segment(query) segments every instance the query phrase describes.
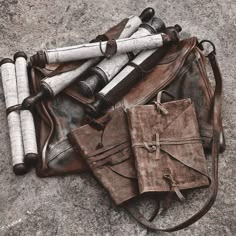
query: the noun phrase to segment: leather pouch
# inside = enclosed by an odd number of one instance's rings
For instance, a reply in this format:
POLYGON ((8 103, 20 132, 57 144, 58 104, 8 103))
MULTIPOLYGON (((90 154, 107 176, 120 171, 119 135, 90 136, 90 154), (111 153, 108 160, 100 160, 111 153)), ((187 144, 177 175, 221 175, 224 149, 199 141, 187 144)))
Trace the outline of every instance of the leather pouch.
MULTIPOLYGON (((130 108, 137 105, 150 103, 159 91, 165 89, 174 95, 176 99, 190 98, 194 102, 201 136, 203 143, 204 150, 209 150, 212 144, 213 130, 212 120, 213 94, 213 90, 207 75, 206 66, 207 60, 198 46, 196 37, 180 41, 177 45, 168 46, 167 52, 161 61, 157 64, 156 68, 131 89, 115 107, 121 106, 125 109, 130 108)), ((38 176, 48 176, 68 174, 73 172, 88 171, 88 167, 79 154, 74 152, 72 147, 68 142, 66 134, 72 130, 80 126, 85 124, 83 104, 92 102, 94 98, 88 99, 80 95, 76 81, 73 85, 66 89, 52 100, 45 101, 38 105, 36 114, 39 145, 42 153, 42 163, 38 166, 37 170, 38 176), (51 155, 52 148, 54 154, 51 155)), ((75 63, 70 63, 60 66, 55 65, 42 70, 38 68, 32 68, 31 73, 34 94, 39 91, 40 82, 45 76, 49 76, 71 70, 82 63, 80 61, 75 63)), ((223 129, 221 123, 221 136, 220 140, 222 152, 224 150, 223 129)), ((118 32, 116 29, 116 34, 111 37, 118 37, 118 32)), ((163 102, 168 100, 163 96, 163 102)))
POLYGON ((109 193, 116 205, 120 204, 138 195, 138 190, 136 174, 134 166, 134 162, 127 122, 126 114, 121 107, 107 114, 108 119, 107 123, 100 131, 90 125, 86 125, 74 130, 69 134, 69 138, 75 148, 82 156, 90 168, 96 178, 104 187, 109 193))
POLYGON ((140 193, 151 192, 175 192, 180 199, 184 199, 180 190, 197 188, 210 185, 210 179, 207 170, 207 163, 205 159, 204 153, 194 106, 190 99, 179 100, 163 103, 157 102, 153 105, 139 105, 127 110, 128 119, 133 151, 135 158, 135 164, 137 172, 139 188, 140 193))

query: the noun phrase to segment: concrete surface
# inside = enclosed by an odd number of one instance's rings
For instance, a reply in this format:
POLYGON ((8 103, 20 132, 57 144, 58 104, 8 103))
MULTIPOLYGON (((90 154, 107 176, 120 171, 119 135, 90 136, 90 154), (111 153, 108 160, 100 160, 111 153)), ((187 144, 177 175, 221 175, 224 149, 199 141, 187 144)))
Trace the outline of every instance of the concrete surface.
MULTIPOLYGON (((101 0, 94 1, 90 0, 49 1, 43 0, 0 0, 0 58, 9 57, 19 50, 24 50, 27 54, 31 55, 37 50, 47 47, 55 47, 71 45, 88 41, 122 19, 132 14, 139 14, 147 5, 155 8, 156 14, 170 25, 179 23, 185 31, 184 36, 195 35, 202 39, 209 39, 216 43, 219 61, 224 79, 224 123, 227 142, 227 149, 220 159, 219 177, 220 176, 218 197, 213 207, 207 215, 187 229, 175 233, 171 235, 205 235, 209 236, 236 235, 236 191, 235 187, 236 177, 235 173, 236 165, 235 155, 236 137, 235 129, 236 121, 236 82, 235 78, 236 70, 236 42, 235 30, 236 26, 236 4, 234 0, 208 0, 204 1, 190 0, 177 1, 165 0, 156 1, 152 0, 121 0, 117 1, 101 0)), ((33 170, 22 177, 16 177, 12 172, 8 132, 5 114, 5 107, 2 86, 0 86, 0 215, 0 235, 40 236, 67 235, 154 235, 138 225, 122 208, 115 208, 107 194, 89 174, 84 174, 44 179, 37 178, 33 170)), ((182 204, 175 203, 164 217, 158 221, 161 226, 173 225, 189 216, 202 206, 208 192, 207 190, 201 190, 188 194, 186 203, 182 204)), ((151 209, 150 203, 143 203, 143 209, 151 209)), ((161 233, 158 235, 167 235, 167 233, 161 233)))

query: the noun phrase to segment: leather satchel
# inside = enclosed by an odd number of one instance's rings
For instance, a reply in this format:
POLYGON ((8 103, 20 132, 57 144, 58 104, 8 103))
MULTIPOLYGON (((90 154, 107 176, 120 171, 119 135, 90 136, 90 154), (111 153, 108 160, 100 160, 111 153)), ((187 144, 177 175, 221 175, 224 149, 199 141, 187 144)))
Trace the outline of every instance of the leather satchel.
MULTIPOLYGON (((167 52, 161 61, 156 62, 156 68, 136 84, 114 107, 130 108, 136 105, 149 103, 155 98, 157 93, 164 89, 168 91, 174 95, 176 99, 190 98, 194 102, 201 136, 203 143, 204 150, 210 150, 213 142, 213 119, 212 115, 214 94, 207 75, 206 66, 207 59, 202 52, 202 48, 195 37, 179 41, 178 45, 173 45, 167 48, 167 52)), ((37 174, 42 177, 45 176, 62 175, 74 172, 89 171, 88 167, 79 154, 74 151, 66 136, 70 131, 87 123, 84 112, 83 105, 94 101, 94 98, 88 99, 80 95, 77 83, 75 82, 52 100, 44 101, 37 105, 35 116, 37 120, 37 133, 42 157, 37 169, 37 174), (54 154, 51 154, 52 150, 54 154)), ((32 87, 35 94, 39 91, 40 81, 46 76, 51 76, 73 69, 82 62, 75 63, 69 63, 61 66, 55 65, 43 69, 37 68, 32 68, 31 73, 32 87)), ((225 148, 223 133, 222 122, 220 117, 220 141, 221 153, 225 148)), ((163 103, 168 98, 163 97, 163 103)))
MULTIPOLYGON (((161 61, 157 62, 156 68, 151 72, 129 91, 121 101, 117 103, 115 107, 131 108, 136 105, 145 104, 152 102, 158 92, 164 89, 175 95, 176 99, 191 98, 195 105, 196 113, 200 131, 200 135, 203 142, 204 151, 210 150, 212 155, 211 194, 203 207, 189 219, 178 225, 168 229, 159 229, 149 221, 138 211, 129 204, 125 202, 123 204, 127 209, 141 224, 150 229, 156 231, 166 231, 170 232, 182 229, 192 224, 208 212, 215 200, 218 188, 218 160, 219 152, 225 149, 223 134, 221 113, 222 93, 222 80, 220 72, 215 56, 216 53, 214 49, 207 57, 202 53, 203 48, 196 38, 191 38, 182 41, 177 45, 173 45, 169 47, 165 56, 161 61), (214 92, 207 76, 206 65, 207 58, 209 59, 216 82, 214 92)), ((84 117, 83 109, 79 115, 83 116, 79 120, 75 111, 75 116, 70 116, 72 107, 70 102, 61 104, 54 99, 53 101, 43 102, 37 106, 38 122, 38 138, 40 141, 40 149, 42 153, 42 165, 39 165, 38 170, 39 176, 46 176, 70 173, 73 171, 81 171, 88 170, 88 167, 79 154, 74 152, 71 145, 67 148, 62 148, 60 152, 51 159, 48 158, 49 151, 48 146, 53 143, 60 148, 60 141, 69 140, 64 135, 73 129, 87 123, 84 117), (53 113, 49 107, 56 108, 57 113, 53 113), (55 132, 56 128, 59 131, 55 132)), ((74 64, 68 64, 63 67, 52 67, 42 71, 38 68, 32 68, 32 83, 36 93, 39 87, 40 81, 46 74, 55 74, 60 73, 65 69, 73 68, 74 64)), ((65 99, 69 100, 74 104, 73 109, 82 108, 84 104, 93 101, 93 97, 89 100, 81 97, 77 89, 76 82, 71 87, 67 89, 62 93, 61 100, 65 99)), ((163 97, 163 102, 165 101, 165 97, 163 97)))
POLYGON ((131 145, 126 115, 122 107, 108 113, 106 117, 108 119, 105 123, 102 128, 99 129, 90 125, 86 125, 74 130, 69 134, 69 138, 76 150, 84 159, 90 168, 96 178, 104 187, 109 193, 115 204, 119 205, 139 194, 138 190, 136 172, 134 166, 134 160, 131 145))

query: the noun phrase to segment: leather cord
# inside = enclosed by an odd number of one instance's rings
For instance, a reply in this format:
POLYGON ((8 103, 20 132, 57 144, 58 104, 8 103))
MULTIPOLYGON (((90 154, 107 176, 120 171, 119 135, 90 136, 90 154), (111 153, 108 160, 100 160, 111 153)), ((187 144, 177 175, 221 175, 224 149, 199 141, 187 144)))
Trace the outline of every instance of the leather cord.
POLYGON ((22 110, 22 105, 20 104, 15 105, 11 106, 6 109, 6 115, 8 116, 11 112, 15 111, 19 111, 22 110))
POLYGON ((110 39, 112 40, 108 40, 106 46, 105 53, 102 49, 102 41, 100 41, 99 48, 100 46, 100 50, 104 57, 106 57, 108 59, 112 57, 112 56, 116 54, 117 50, 117 44, 115 39, 110 39))
POLYGON ((145 70, 140 66, 142 65, 139 65, 131 61, 132 62, 130 62, 126 65, 133 67, 134 67, 134 68, 138 73, 140 75, 141 79, 143 78, 145 74, 152 72, 154 69, 153 67, 152 69, 145 71, 147 70, 145 70))
POLYGON ((216 58, 216 53, 214 49, 208 56, 207 56, 210 62, 213 72, 215 79, 215 90, 213 100, 214 104, 213 105, 213 137, 211 154, 212 158, 212 172, 211 191, 210 195, 208 199, 202 208, 195 214, 191 217, 185 221, 173 227, 167 228, 165 229, 157 227, 145 218, 135 207, 131 205, 133 203, 126 203, 125 206, 127 210, 139 223, 147 228, 152 231, 160 231, 171 232, 183 229, 193 224, 208 212, 211 208, 215 201, 217 195, 218 187, 218 165, 220 146, 221 124, 222 120, 221 116, 222 94, 222 78, 218 64, 216 58))

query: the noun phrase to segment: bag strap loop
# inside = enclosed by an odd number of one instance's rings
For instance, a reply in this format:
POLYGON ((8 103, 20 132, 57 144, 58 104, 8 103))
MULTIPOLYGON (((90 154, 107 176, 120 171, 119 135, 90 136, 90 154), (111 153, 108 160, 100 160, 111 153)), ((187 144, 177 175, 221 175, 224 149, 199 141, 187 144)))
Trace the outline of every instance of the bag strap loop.
POLYGON ((102 41, 99 42, 99 44, 100 50, 104 57, 108 59, 115 55, 117 51, 117 44, 115 39, 110 39, 112 40, 108 40, 106 46, 105 52, 103 51, 102 46, 102 41))
POLYGON ((198 47, 203 51, 204 49, 203 45, 204 43, 208 43, 212 46, 213 50, 207 55, 204 56, 208 57, 211 53, 215 53, 213 54, 216 55, 216 48, 214 44, 214 43, 209 40, 203 40, 198 43, 198 47))
POLYGON ((16 111, 22 110, 22 105, 20 104, 15 105, 11 106, 6 109, 6 115, 8 116, 11 112, 16 111))

